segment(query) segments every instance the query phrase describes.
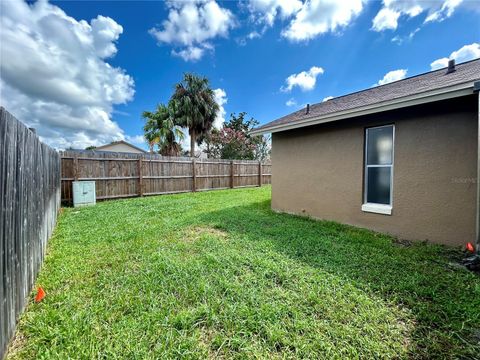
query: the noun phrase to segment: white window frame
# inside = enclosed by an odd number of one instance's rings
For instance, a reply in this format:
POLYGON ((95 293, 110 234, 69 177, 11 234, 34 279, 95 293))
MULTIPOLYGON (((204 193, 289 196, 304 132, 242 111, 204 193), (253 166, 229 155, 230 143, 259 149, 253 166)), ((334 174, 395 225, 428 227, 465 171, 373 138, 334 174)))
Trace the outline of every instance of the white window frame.
POLYGON ((388 124, 379 126, 371 127, 365 129, 365 139, 364 162, 364 200, 361 208, 362 211, 387 215, 391 215, 392 211, 393 201, 393 188, 394 162, 395 140, 395 124, 388 124), (385 128, 384 127, 392 127, 392 160, 391 164, 387 165, 367 165, 368 155, 368 131, 371 129, 385 128), (390 200, 388 204, 371 203, 367 202, 368 182, 368 168, 372 168, 374 167, 390 167, 390 172, 391 176, 390 181, 390 200))

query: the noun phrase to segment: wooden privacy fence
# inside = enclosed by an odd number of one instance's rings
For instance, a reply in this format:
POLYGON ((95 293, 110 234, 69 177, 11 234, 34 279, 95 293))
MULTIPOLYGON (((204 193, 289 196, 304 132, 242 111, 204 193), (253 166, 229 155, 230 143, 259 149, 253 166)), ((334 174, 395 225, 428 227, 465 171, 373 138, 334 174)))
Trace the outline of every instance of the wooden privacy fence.
POLYGON ((60 205, 60 156, 55 150, 40 142, 35 133, 26 127, 1 106, 0 114, 0 278, 0 360, 4 357, 8 343, 13 335, 18 317, 28 301, 28 297, 44 258, 47 241, 53 230, 60 205))
POLYGON ((70 150, 61 152, 62 162, 62 201, 68 202, 72 201, 72 182, 76 180, 94 180, 96 184, 96 199, 106 199, 200 191, 255 186, 271 183, 271 164, 247 160, 195 159, 184 157, 165 157, 154 154, 142 154, 87 151, 76 151, 70 150))

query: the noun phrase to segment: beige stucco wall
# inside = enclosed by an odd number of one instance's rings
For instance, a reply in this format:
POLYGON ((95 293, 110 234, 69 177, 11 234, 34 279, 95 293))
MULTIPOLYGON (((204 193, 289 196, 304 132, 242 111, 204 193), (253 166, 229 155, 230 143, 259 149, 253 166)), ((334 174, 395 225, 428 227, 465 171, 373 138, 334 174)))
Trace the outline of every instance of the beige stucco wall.
POLYGON ((393 111, 373 116, 368 116, 273 134, 272 143, 272 208, 276 210, 307 215, 318 218, 332 220, 392 234, 402 239, 421 240, 454 245, 462 245, 475 239, 477 135, 478 107, 475 96, 419 106, 399 111, 393 111), (362 212, 364 160, 364 127, 395 123, 393 198, 392 216, 362 212))
POLYGON ((126 144, 120 143, 118 144, 111 144, 103 146, 99 149, 97 150, 104 151, 118 152, 133 153, 143 153, 143 152, 126 144))

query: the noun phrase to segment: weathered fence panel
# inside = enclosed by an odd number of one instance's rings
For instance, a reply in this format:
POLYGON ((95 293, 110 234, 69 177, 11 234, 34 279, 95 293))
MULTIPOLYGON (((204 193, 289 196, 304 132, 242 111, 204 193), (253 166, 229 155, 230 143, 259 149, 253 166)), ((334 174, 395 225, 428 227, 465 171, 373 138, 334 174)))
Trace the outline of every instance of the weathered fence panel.
POLYGON ((16 321, 28 301, 28 297, 44 258, 47 241, 53 230, 60 205, 60 156, 55 150, 40 142, 36 135, 1 106, 0 114, 0 255, 0 359, 4 357, 9 341, 14 333, 16 321))
POLYGON ((185 157, 165 157, 155 154, 141 154, 69 150, 61 152, 62 162, 61 170, 62 184, 62 201, 72 202, 72 181, 79 180, 96 180, 96 196, 98 200, 107 199, 175 193, 253 186, 258 186, 271 183, 271 164, 248 160, 196 159, 185 157))

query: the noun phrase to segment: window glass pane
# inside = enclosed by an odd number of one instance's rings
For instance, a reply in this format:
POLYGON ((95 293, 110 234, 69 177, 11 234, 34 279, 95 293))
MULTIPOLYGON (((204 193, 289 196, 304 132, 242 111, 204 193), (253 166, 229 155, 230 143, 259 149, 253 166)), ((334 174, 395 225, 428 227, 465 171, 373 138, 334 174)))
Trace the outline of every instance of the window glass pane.
POLYGON ((393 133, 393 126, 386 126, 388 127, 373 128, 367 130, 367 165, 388 165, 392 164, 393 133))
POLYGON ((391 167, 368 167, 367 170, 367 202, 371 203, 386 204, 390 204, 390 193, 391 167))

